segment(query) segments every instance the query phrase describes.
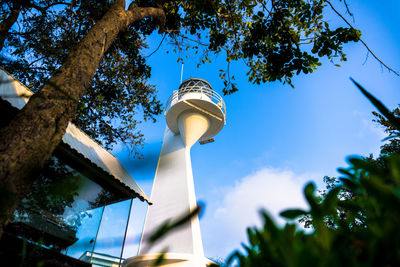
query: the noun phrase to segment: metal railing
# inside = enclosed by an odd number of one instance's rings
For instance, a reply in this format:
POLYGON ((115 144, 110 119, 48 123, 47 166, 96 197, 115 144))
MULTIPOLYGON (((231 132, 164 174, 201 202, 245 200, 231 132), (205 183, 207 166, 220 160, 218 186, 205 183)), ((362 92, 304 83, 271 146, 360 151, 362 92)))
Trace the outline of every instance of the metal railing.
POLYGON ((164 113, 165 117, 167 113, 171 106, 183 99, 183 96, 189 93, 198 93, 206 96, 221 109, 224 117, 224 123, 226 118, 226 108, 225 103, 221 96, 211 89, 208 85, 208 83, 205 83, 201 80, 189 80, 188 82, 184 83, 180 86, 179 90, 174 91, 172 95, 167 100, 165 109, 164 113))

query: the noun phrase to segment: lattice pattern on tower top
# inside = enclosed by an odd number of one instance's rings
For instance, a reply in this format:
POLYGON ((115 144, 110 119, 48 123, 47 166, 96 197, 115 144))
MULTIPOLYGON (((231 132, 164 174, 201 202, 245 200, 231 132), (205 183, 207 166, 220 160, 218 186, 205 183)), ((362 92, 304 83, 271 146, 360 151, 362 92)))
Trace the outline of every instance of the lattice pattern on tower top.
POLYGON ((208 100, 216 104, 221 110, 223 114, 223 119, 225 124, 226 118, 226 108, 225 103, 221 96, 214 91, 211 86, 208 82, 202 79, 196 78, 191 78, 186 80, 180 85, 179 89, 172 94, 167 101, 164 114, 166 115, 171 107, 179 101, 182 100, 184 95, 191 94, 201 94, 208 98, 208 100))

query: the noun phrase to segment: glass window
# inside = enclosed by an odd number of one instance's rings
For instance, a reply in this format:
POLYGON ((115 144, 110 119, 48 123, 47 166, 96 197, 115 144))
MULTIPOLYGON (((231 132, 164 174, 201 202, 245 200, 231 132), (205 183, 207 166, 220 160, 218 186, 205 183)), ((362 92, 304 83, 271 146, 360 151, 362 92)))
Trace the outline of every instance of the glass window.
POLYGON ((143 225, 144 225, 145 217, 148 206, 146 205, 138 199, 134 199, 133 202, 127 233, 123 254, 123 258, 128 258, 137 255, 141 238, 143 225))
POLYGON ((113 257, 119 258, 121 254, 125 232, 128 217, 129 213, 130 200, 109 205, 105 207, 102 222, 100 227, 96 244, 94 251, 101 254, 106 254, 113 257))
POLYGON ((78 231, 83 222, 93 219, 92 210, 107 203, 118 201, 118 196, 105 189, 71 167, 63 163, 53 156, 41 171, 35 178, 31 188, 27 195, 20 203, 15 212, 9 228, 11 232, 15 235, 57 250, 63 250, 75 243, 79 240, 78 231))
POLYGON ((66 249, 65 253, 69 256, 76 258, 80 258, 83 254, 88 253, 90 259, 91 254, 94 248, 97 232, 100 225, 103 209, 105 207, 102 207, 87 211, 87 215, 81 221, 81 225, 76 232, 76 236, 78 240, 66 249))

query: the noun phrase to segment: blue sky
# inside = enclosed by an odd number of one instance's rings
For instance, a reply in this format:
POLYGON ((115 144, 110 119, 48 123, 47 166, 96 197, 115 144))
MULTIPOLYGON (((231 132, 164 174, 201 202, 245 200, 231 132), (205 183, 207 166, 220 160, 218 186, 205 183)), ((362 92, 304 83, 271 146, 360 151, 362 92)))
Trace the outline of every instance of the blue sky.
MULTIPOLYGON (((206 256, 212 258, 225 258, 234 248, 240 248, 240 242, 246 241, 245 231, 247 226, 259 225, 258 209, 264 208, 282 222, 277 215, 282 209, 294 207, 306 207, 301 190, 307 181, 315 181, 319 187, 323 186, 322 179, 324 175, 337 176, 336 168, 347 166, 346 157, 350 155, 365 155, 378 153, 384 133, 372 120, 373 107, 350 82, 349 77, 353 77, 390 108, 394 108, 400 101, 400 86, 398 77, 382 68, 370 54, 366 61, 367 51, 360 43, 344 45, 349 60, 339 68, 327 60, 323 60, 323 65, 312 74, 299 76, 294 79, 295 89, 277 82, 258 85, 249 84, 245 75, 247 71, 241 62, 233 64, 232 68, 240 92, 224 97, 227 107, 227 124, 211 144, 203 145, 196 144, 192 149, 192 163, 197 199, 207 205, 201 221, 203 244, 206 256)), ((362 38, 384 62, 395 69, 400 70, 400 32, 399 1, 349 0, 350 7, 355 15, 354 25, 362 31, 362 38)), ((119 147, 114 152, 149 197, 166 123, 161 114, 156 123, 145 123, 140 126, 147 139, 143 150, 144 160, 131 159, 127 152, 119 147)), ((165 103, 171 92, 179 87, 181 64, 176 62, 177 55, 165 53, 166 43, 148 60, 152 68, 152 82, 157 86, 160 100, 165 103)), ((183 78, 198 77, 207 80, 218 93, 222 94, 223 83, 218 76, 218 70, 226 67, 223 56, 214 59, 212 63, 196 68, 197 62, 185 58, 183 78)), ((133 211, 124 257, 135 256, 138 237, 144 217, 145 206, 137 202, 133 211)), ((151 36, 149 53, 157 46, 161 38, 157 36, 151 36)), ((338 20, 332 16, 330 22, 336 25, 338 20)), ((122 203, 126 210, 129 204, 122 203)))

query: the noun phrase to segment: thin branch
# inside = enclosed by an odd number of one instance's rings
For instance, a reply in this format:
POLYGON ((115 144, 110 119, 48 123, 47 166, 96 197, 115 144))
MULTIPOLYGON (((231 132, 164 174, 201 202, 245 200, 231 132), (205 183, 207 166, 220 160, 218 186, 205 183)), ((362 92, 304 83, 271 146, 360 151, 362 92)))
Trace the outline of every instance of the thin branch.
MULTIPOLYGON (((195 60, 191 55, 191 54, 186 51, 191 47, 190 44, 187 43, 187 44, 184 43, 184 39, 189 39, 184 36, 176 34, 171 36, 173 38, 174 42, 170 42, 170 44, 174 45, 178 50, 178 60, 179 60, 183 61, 183 57, 188 58, 190 58, 194 63, 195 61, 195 60), (181 46, 183 45, 186 49, 185 49, 181 46), (180 38, 180 40, 177 39, 180 38), (183 56, 180 55, 184 54, 183 55, 183 56)), ((196 42, 195 40, 190 39, 191 41, 196 42)), ((202 56, 204 59, 204 52, 202 56)))
POLYGON ((229 86, 231 84, 230 69, 230 65, 231 61, 229 59, 227 67, 228 82, 229 86))
POLYGON ((175 29, 165 30, 164 33, 169 33, 180 32, 182 28, 177 28, 179 29, 175 29))
MULTIPOLYGON (((379 62, 387 69, 395 74, 395 75, 400 76, 400 74, 396 71, 391 68, 387 65, 374 54, 373 52, 364 41, 360 38, 360 42, 362 43, 375 59, 379 62)), ((348 26, 354 30, 356 30, 340 13, 336 10, 330 2, 331 1, 326 1, 326 3, 328 3, 332 9, 338 16, 342 18, 342 19, 348 26)))
MULTIPOLYGON (((271 16, 272 8, 270 11, 267 7, 266 4, 262 3, 263 11, 265 11, 269 14, 268 15, 266 18, 267 22, 271 16)), ((268 5, 269 1, 269 0, 267 2, 268 5)), ((272 3, 271 4, 272 6, 272 3)))
POLYGON ((346 8, 346 12, 353 18, 353 23, 355 21, 353 13, 351 12, 346 0, 343 0, 343 2, 346 8))
POLYGON ((26 67, 29 68, 34 64, 39 61, 44 59, 46 56, 42 56, 44 57, 40 57, 33 61, 29 63, 30 64, 26 67))
POLYGON ((208 47, 210 45, 202 43, 200 40, 195 40, 186 36, 179 34, 176 35, 182 38, 182 39, 186 39, 190 41, 194 42, 200 45, 208 47))
POLYGON ((367 53, 364 63, 363 61, 363 65, 365 65, 369 57, 369 51, 367 51, 367 53))
POLYGON ((145 57, 148 58, 154 54, 154 53, 158 51, 162 44, 166 36, 166 33, 164 33, 163 37, 158 46, 154 51, 147 56, 145 57))
POLYGON ((65 5, 70 6, 71 4, 72 3, 62 2, 54 2, 56 3, 49 4, 46 6, 40 6, 33 3, 28 3, 26 6, 26 8, 33 8, 43 13, 47 11, 50 8, 59 5, 65 5))
POLYGON ((348 5, 346 0, 343 0, 344 5, 346 8, 346 13, 350 15, 351 18, 352 16, 353 22, 355 22, 354 15, 350 10, 349 5, 348 5))

